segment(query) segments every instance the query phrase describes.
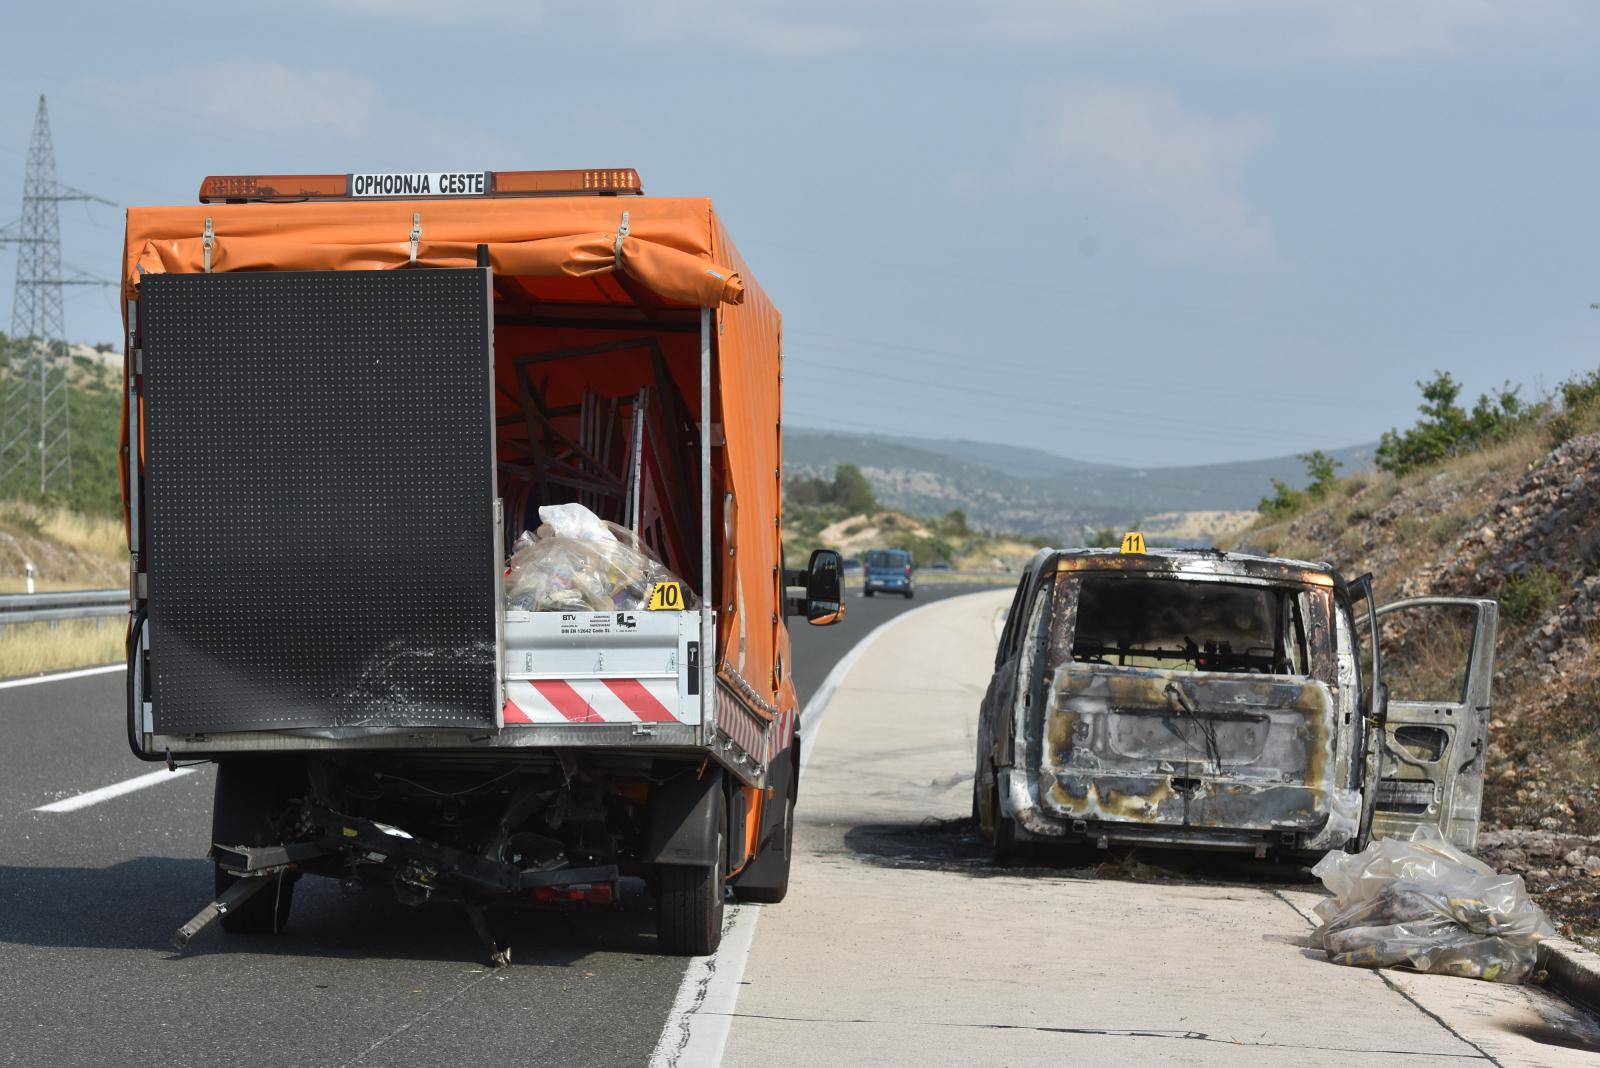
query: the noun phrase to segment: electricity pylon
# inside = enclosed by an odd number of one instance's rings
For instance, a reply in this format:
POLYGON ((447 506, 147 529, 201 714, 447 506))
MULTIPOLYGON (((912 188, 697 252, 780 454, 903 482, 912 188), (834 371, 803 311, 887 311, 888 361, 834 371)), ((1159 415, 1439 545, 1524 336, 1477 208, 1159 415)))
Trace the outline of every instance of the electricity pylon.
POLYGON ((61 479, 71 488, 70 434, 68 376, 70 362, 63 315, 63 287, 70 285, 114 285, 78 272, 63 274, 60 243, 59 206, 63 201, 89 201, 116 206, 113 202, 59 183, 56 179, 54 153, 45 100, 40 95, 26 165, 21 219, 0 232, 0 242, 18 246, 10 347, 0 374, 0 484, 11 483, 20 471, 31 481, 31 469, 37 468, 41 494, 61 479))

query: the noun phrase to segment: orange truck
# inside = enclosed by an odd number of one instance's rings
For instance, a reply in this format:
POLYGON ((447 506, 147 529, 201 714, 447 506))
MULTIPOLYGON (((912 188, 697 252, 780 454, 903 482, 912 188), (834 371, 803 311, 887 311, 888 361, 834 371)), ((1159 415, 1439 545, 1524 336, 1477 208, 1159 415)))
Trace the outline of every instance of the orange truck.
POLYGON ((215 898, 174 937, 180 946, 214 919, 233 932, 278 932, 288 919, 295 882, 306 873, 389 887, 405 902, 460 901, 498 964, 510 959, 489 914, 500 906, 594 907, 653 893, 662 951, 697 955, 717 948, 725 897, 775 903, 787 891, 800 744, 787 622, 795 614, 822 625, 842 618, 841 560, 825 550, 793 570, 781 558, 781 322, 707 199, 646 197, 633 169, 210 176, 196 205, 129 209, 123 271, 127 332, 124 486, 132 566, 128 730, 133 753, 148 761, 213 760, 215 898), (553 540, 541 517, 574 505, 607 527, 608 549, 647 564, 652 582, 553 540), (525 577, 543 591, 530 603, 507 595, 525 577), (547 551, 526 573, 515 570, 530 544, 547 551))

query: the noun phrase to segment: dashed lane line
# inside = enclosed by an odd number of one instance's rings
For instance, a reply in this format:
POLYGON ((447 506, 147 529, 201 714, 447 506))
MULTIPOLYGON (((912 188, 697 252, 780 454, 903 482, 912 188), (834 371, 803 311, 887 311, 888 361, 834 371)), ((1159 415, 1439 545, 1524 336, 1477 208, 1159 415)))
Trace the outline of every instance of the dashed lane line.
POLYGON ((4 689, 62 681, 122 671, 126 671, 126 665, 122 663, 113 664, 36 676, 0 681, 0 689, 4 689))
POLYGON ((58 814, 73 812, 130 793, 165 782, 174 781, 183 776, 194 773, 193 767, 181 767, 171 771, 162 769, 37 807, 32 811, 58 814))

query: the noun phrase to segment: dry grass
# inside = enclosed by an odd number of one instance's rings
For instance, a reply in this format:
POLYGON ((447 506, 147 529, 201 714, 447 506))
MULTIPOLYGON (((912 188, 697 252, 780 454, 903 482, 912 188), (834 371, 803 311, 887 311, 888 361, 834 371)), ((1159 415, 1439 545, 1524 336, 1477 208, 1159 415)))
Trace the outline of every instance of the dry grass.
POLYGON ((26 587, 26 565, 33 563, 37 591, 110 587, 127 583, 127 552, 122 522, 115 518, 83 515, 62 509, 50 509, 27 503, 0 501, 0 592, 22 592, 26 587))
POLYGON ((1258 514, 1253 511, 1227 510, 1199 510, 1161 513, 1145 516, 1127 529, 1143 531, 1151 545, 1158 544, 1164 539, 1204 539, 1219 540, 1249 528, 1256 520, 1258 514))
POLYGON ((125 655, 125 618, 112 616, 101 621, 88 620, 65 621, 53 628, 47 623, 16 624, 6 627, 0 635, 0 679, 51 671, 91 666, 121 661, 125 655))

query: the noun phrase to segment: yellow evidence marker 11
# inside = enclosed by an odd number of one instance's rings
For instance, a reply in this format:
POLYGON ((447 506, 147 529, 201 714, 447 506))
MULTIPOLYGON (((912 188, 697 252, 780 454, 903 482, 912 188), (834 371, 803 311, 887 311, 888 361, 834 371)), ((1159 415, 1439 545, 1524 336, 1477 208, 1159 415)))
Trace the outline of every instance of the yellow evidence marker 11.
POLYGON ((1144 554, 1146 550, 1145 538, 1142 532, 1128 532, 1123 537, 1121 544, 1121 552, 1127 554, 1144 554))

